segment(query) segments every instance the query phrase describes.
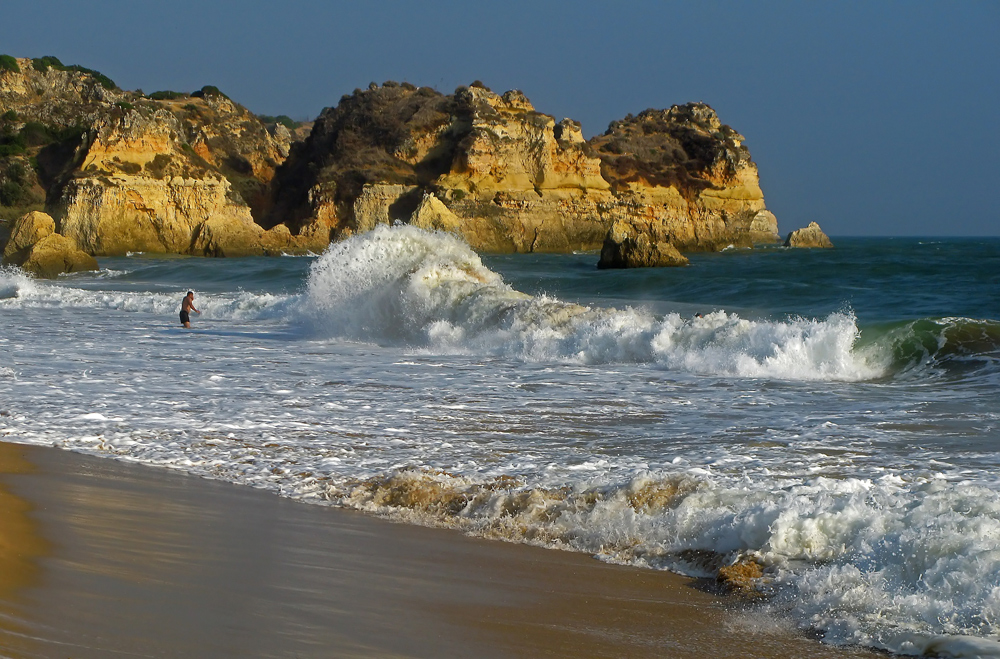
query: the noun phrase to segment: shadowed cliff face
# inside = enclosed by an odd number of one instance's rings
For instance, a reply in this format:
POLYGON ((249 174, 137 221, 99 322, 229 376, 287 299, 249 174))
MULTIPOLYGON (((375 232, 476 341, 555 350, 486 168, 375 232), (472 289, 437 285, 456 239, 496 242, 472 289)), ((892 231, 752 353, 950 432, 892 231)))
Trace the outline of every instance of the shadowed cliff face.
POLYGON ((382 86, 344 96, 337 107, 325 109, 316 121, 308 139, 293 146, 287 162, 278 171, 272 185, 273 206, 263 222, 266 227, 286 222, 294 231, 320 218, 328 229, 341 230, 352 224, 354 203, 368 184, 426 186, 448 169, 462 131, 455 117, 457 110, 454 99, 428 88, 388 82, 382 86))
POLYGON ((776 221, 766 210, 755 167, 739 133, 721 123, 712 108, 700 103, 647 112, 613 123, 606 134, 585 142, 579 123, 566 119, 560 121, 537 111, 518 90, 498 95, 481 86, 463 87, 446 96, 429 89, 388 83, 346 96, 336 108, 324 109, 308 140, 294 148, 272 183, 273 206, 264 226, 284 221, 295 229, 306 226, 327 226, 335 239, 397 221, 461 234, 475 249, 499 252, 562 251, 600 248, 612 230, 621 237, 646 236, 655 243, 669 243, 687 251, 777 241, 776 221))

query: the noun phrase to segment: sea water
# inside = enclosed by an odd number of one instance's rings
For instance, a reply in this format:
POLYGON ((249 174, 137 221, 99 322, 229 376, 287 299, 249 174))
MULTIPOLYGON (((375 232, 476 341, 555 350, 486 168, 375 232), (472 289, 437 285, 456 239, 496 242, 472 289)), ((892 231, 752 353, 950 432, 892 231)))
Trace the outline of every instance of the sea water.
POLYGON ((417 523, 454 527, 482 536, 587 552, 607 561, 706 577, 740 559, 764 565, 762 608, 838 644, 859 644, 905 654, 1000 655, 1000 239, 841 239, 834 250, 755 249, 692 255, 689 268, 596 270, 597 254, 479 256, 454 236, 386 226, 335 245, 321 256, 236 259, 165 258, 139 254, 99 260, 103 270, 42 281, 9 268, 0 272, 0 438, 156 465, 260 488, 307 502, 350 507, 417 523), (192 330, 179 326, 179 301, 189 288, 196 294, 192 330))

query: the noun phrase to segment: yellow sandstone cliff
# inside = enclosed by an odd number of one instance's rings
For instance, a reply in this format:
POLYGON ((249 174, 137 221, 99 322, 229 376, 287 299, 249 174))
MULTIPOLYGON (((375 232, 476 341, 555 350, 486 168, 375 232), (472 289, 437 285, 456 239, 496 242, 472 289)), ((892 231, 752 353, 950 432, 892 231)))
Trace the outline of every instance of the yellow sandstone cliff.
MULTIPOLYGON (((337 108, 328 108, 317 121, 312 134, 291 156, 275 177, 273 222, 281 220, 329 227, 335 238, 369 230, 378 224, 401 222, 458 233, 477 250, 495 252, 560 252, 603 248, 608 240, 634 240, 653 246, 645 264, 676 264, 685 260, 674 252, 779 242, 776 218, 766 209, 755 166, 738 133, 721 123, 713 110, 705 104, 691 104, 662 111, 651 110, 613 124, 605 135, 586 141, 577 122, 538 113, 520 91, 498 95, 477 84, 448 96, 423 88, 388 83, 344 97, 337 108)), ((614 263, 629 263, 629 259, 616 257, 614 263)))
POLYGON ((267 185, 288 152, 290 135, 287 129, 269 131, 258 118, 212 87, 193 94, 163 93, 149 97, 139 92, 124 92, 98 73, 51 63, 52 58, 16 60, 19 70, 0 70, 0 127, 9 145, 0 164, 0 177, 17 171, 28 202, 42 189, 45 207, 54 217, 57 232, 91 255, 112 255, 135 251, 220 256, 232 256, 322 250, 328 242, 326 236, 293 236, 285 228, 267 232, 253 220, 253 212, 263 212, 267 185))
POLYGON ((766 209, 755 166, 738 132, 723 124, 709 105, 692 104, 645 112, 612 123, 606 133, 586 141, 578 122, 539 113, 519 90, 496 94, 476 82, 451 94, 390 82, 355 91, 321 114, 305 141, 294 142, 285 126, 266 127, 261 120, 212 87, 190 94, 125 92, 99 73, 44 58, 16 60, 18 70, 0 69, 0 176, 5 194, 27 210, 47 209, 55 220, 55 231, 91 255, 112 255, 135 251, 220 256, 319 251, 329 242, 388 223, 403 222, 459 234, 477 250, 493 252, 559 252, 602 249, 602 266, 675 265, 687 261, 677 251, 711 250, 779 241, 776 218, 766 209))

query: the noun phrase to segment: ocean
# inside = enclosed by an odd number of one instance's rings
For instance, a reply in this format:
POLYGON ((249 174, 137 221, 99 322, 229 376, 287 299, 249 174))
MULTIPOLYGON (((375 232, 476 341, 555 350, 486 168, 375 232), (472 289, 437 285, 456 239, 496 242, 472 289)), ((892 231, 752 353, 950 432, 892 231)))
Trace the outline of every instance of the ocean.
POLYGON ((837 238, 833 250, 794 250, 777 247, 693 255, 688 268, 597 270, 597 254, 478 255, 456 238, 397 225, 356 236, 315 257, 205 259, 143 255, 99 259, 102 271, 36 281, 11 268, 0 271, 0 438, 153 465, 263 489, 304 502, 353 508, 411 523, 457 528, 482 537, 587 552, 604 561, 707 577, 736 560, 754 560, 765 570, 753 608, 788 620, 831 644, 860 645, 905 654, 1000 657, 1000 239, 837 238), (177 313, 187 289, 196 294, 191 331, 181 328, 177 313))

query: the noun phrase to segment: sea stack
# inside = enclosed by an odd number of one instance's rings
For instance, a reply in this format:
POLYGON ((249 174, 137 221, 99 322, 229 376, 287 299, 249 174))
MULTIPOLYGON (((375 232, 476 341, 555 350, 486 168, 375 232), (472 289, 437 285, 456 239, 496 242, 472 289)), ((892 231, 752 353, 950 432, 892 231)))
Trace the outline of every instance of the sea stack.
POLYGON ((795 230, 789 233, 784 243, 784 247, 811 248, 832 248, 833 245, 828 236, 823 232, 818 223, 811 222, 807 227, 795 230))

